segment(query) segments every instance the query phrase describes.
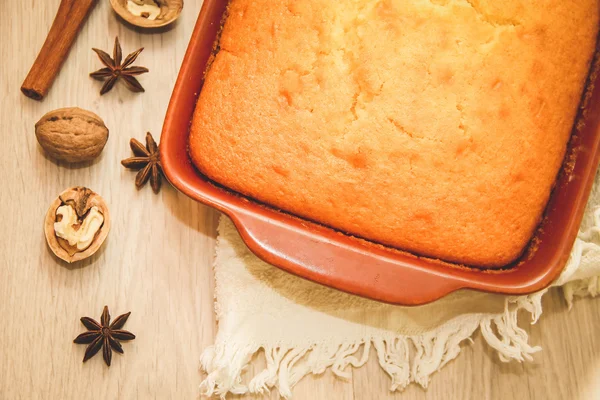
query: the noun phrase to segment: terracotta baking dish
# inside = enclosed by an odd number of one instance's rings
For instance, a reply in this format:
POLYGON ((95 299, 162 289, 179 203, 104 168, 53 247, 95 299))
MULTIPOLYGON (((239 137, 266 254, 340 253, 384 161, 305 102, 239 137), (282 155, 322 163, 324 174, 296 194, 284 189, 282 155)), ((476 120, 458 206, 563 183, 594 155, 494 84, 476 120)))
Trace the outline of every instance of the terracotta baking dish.
POLYGON ((590 79, 587 104, 574 133, 568 156, 548 206, 542 228, 538 232, 529 249, 516 263, 500 270, 488 271, 449 264, 409 254, 395 249, 352 237, 309 221, 276 210, 214 184, 194 168, 188 155, 187 146, 189 126, 198 96, 202 88, 202 77, 221 23, 227 0, 205 0, 186 53, 172 96, 163 128, 160 149, 165 174, 171 183, 182 192, 196 200, 220 210, 232 219, 248 247, 260 258, 284 270, 319 283, 362 296, 386 302, 405 305, 418 305, 435 300, 453 291, 463 288, 506 294, 523 294, 537 291, 549 285, 559 274, 566 262, 577 233, 598 164, 600 137, 600 85, 594 85, 598 79, 590 79))

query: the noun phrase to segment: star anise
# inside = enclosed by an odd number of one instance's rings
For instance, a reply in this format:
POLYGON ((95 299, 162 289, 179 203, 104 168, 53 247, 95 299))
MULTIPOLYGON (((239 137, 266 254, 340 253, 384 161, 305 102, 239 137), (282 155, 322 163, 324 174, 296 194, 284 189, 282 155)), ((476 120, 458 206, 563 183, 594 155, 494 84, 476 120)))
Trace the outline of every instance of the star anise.
POLYGON ((107 306, 105 306, 102 314, 100 323, 89 317, 82 317, 81 321, 88 331, 81 334, 74 339, 74 343, 81 344, 90 344, 86 349, 83 361, 84 362, 92 357, 103 347, 103 357, 106 364, 110 367, 112 356, 112 350, 117 352, 123 354, 123 350, 119 340, 127 341, 135 339, 135 335, 130 332, 121 329, 126 322, 131 312, 118 316, 111 325, 109 311, 107 306))
POLYGON ((160 157, 157 144, 154 140, 150 132, 147 132, 146 139, 146 146, 134 138, 130 139, 130 146, 135 156, 125 159, 121 161, 122 165, 129 169, 140 170, 136 176, 135 184, 138 189, 144 186, 147 181, 150 180, 150 185, 155 193, 159 192, 161 185, 162 166, 160 161, 160 157))
POLYGON ((137 66, 130 66, 136 59, 143 49, 141 48, 128 55, 122 63, 122 52, 118 37, 116 37, 113 52, 112 59, 109 54, 96 48, 91 49, 96 52, 101 61, 106 67, 100 69, 94 72, 90 73, 90 77, 100 80, 107 79, 101 89, 100 94, 102 95, 111 90, 118 79, 122 78, 128 89, 134 92, 144 92, 144 89, 140 83, 134 76, 149 72, 148 68, 137 66))

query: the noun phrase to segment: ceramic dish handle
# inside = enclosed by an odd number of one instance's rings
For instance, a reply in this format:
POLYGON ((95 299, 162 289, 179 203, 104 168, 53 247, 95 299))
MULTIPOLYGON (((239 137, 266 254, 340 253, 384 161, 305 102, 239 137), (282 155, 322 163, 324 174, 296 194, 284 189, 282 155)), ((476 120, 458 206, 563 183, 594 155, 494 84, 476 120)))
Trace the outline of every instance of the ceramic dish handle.
POLYGON ((285 270, 321 284, 343 287, 345 291, 382 301, 399 304, 413 305, 431 302, 465 286, 459 278, 451 279, 448 275, 392 259, 384 256, 374 257, 372 251, 361 251, 360 247, 351 247, 334 239, 324 240, 322 236, 313 235, 308 229, 294 226, 303 222, 275 222, 258 214, 239 209, 233 213, 229 213, 245 242, 254 253, 267 262, 276 265, 285 270), (290 264, 302 266, 293 270, 285 267, 290 264))

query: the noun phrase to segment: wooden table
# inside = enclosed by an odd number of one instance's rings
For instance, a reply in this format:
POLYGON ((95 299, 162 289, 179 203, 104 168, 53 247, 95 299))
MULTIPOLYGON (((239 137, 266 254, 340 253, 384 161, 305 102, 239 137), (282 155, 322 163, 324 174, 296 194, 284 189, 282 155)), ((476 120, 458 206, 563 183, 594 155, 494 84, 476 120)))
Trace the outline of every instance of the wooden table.
MULTIPOLYGON (((108 0, 103 0, 91 14, 47 98, 38 103, 23 96, 18 90, 46 35, 60 0, 3 1, 0 17, 1 56, 0 159, 0 203, 4 207, 0 246, 0 399, 197 399, 198 385, 202 378, 198 360, 202 349, 212 343, 216 330, 213 309, 213 280, 211 271, 218 215, 215 211, 189 200, 167 184, 158 196, 147 187, 139 191, 134 186, 134 174, 120 166, 119 161, 131 155, 127 144, 131 136, 142 140, 146 131, 159 135, 169 98, 202 0, 186 0, 181 18, 171 30, 150 35, 124 25, 111 11, 108 0), (90 259, 72 266, 57 261, 49 252, 42 233, 43 219, 50 202, 65 188, 84 184, 101 194, 109 203, 113 228, 103 249, 90 259), (100 158, 82 167, 53 162, 44 155, 34 137, 34 124, 43 113, 64 106, 79 106, 99 113, 110 130, 110 138, 100 158), (98 356, 83 365, 84 346, 72 344, 73 337, 84 330, 78 319, 82 316, 99 317, 103 306, 108 304, 113 315, 133 311, 126 327, 138 336, 134 341, 124 344, 125 356, 115 355, 110 370, 98 356), (150 73, 139 77, 147 93, 133 95, 121 84, 101 98, 98 93, 101 85, 87 76, 101 66, 91 46, 111 51, 115 35, 119 36, 125 55, 143 45, 145 49, 135 64, 149 67, 150 73)), ((427 392, 413 385, 403 393, 388 393, 388 379, 378 366, 374 356, 366 367, 354 371, 351 381, 341 381, 329 373, 304 379, 297 387, 295 399, 400 399, 479 398, 502 399, 589 399, 600 386, 600 338, 596 330, 600 320, 600 302, 592 300, 579 301, 569 313, 559 292, 554 292, 544 300, 545 312, 540 322, 529 329, 532 343, 543 345, 544 351, 536 356, 534 364, 502 364, 478 336, 473 345, 465 345, 462 355, 435 376, 427 392)), ((248 372, 261 368, 261 359, 248 372)))

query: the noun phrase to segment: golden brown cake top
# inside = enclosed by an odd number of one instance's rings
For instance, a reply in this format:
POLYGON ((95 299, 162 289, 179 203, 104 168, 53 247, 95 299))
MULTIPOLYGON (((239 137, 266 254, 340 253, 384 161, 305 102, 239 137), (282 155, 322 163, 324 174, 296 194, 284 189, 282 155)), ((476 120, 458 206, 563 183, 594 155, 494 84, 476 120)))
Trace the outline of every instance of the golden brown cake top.
POLYGON ((598 1, 524 0, 493 1, 477 0, 336 0, 232 0, 217 54, 198 101, 190 139, 190 151, 196 165, 211 178, 235 190, 288 211, 359 236, 424 255, 467 264, 498 267, 518 257, 536 228, 563 158, 593 51, 598 27, 598 1))

